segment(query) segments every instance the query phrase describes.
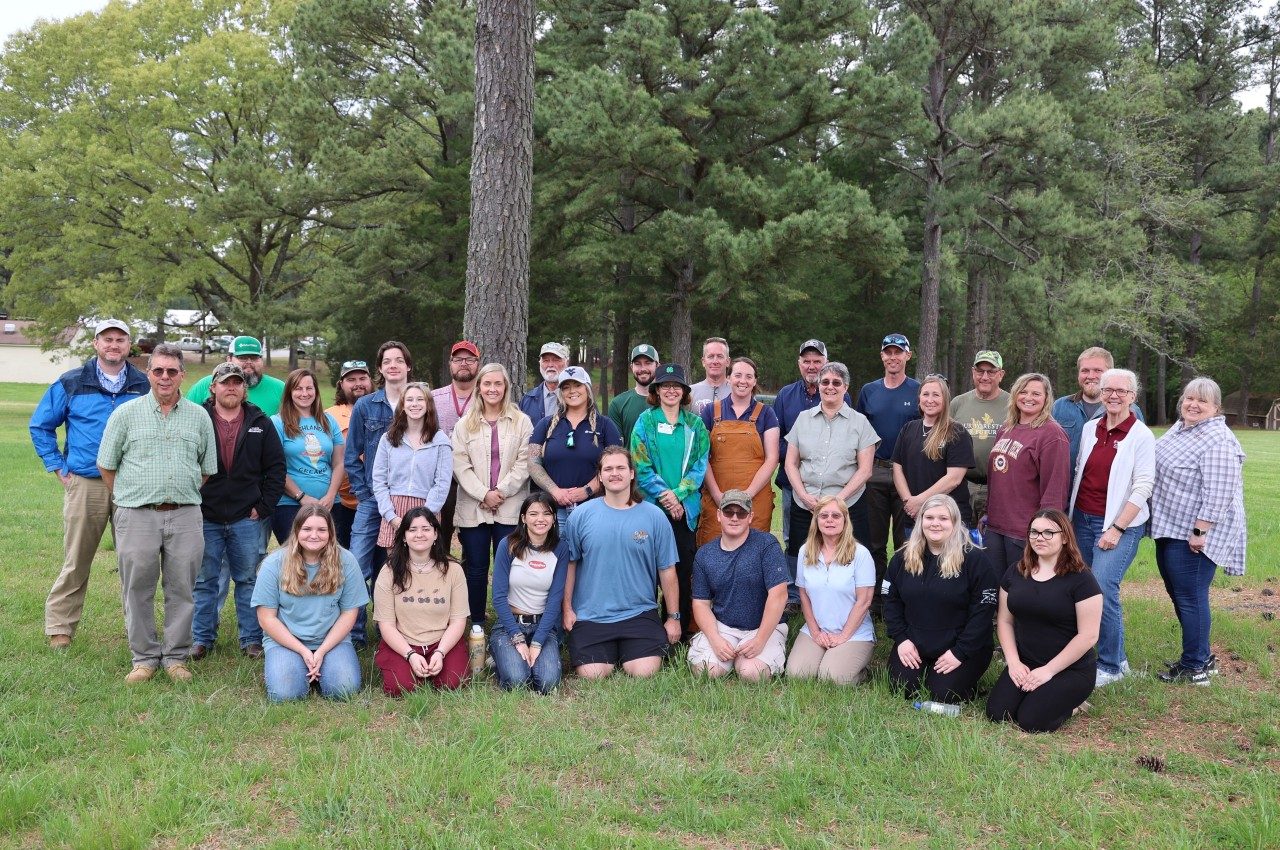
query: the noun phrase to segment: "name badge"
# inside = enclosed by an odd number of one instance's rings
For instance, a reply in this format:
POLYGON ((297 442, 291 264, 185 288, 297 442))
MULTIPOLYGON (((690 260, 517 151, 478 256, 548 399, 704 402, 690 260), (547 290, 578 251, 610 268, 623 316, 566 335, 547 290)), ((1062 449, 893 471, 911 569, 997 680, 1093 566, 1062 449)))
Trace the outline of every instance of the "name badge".
POLYGON ((663 422, 658 424, 657 429, 660 434, 669 435, 674 434, 674 426, 668 423, 663 422))

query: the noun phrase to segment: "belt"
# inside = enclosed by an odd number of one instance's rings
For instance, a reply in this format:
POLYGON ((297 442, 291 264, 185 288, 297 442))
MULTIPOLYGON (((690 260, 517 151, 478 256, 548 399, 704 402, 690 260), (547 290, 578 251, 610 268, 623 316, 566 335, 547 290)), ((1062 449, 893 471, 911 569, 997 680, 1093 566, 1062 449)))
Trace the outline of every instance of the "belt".
POLYGON ((893 464, 891 460, 886 460, 878 458, 875 458, 874 465, 878 467, 892 469, 893 464))
POLYGON ((517 623, 521 625, 537 625, 542 617, 544 615, 520 614, 512 612, 517 623))
POLYGON ((141 509, 147 509, 159 512, 167 512, 177 510, 187 506, 182 504, 172 503, 154 503, 140 506, 141 509))

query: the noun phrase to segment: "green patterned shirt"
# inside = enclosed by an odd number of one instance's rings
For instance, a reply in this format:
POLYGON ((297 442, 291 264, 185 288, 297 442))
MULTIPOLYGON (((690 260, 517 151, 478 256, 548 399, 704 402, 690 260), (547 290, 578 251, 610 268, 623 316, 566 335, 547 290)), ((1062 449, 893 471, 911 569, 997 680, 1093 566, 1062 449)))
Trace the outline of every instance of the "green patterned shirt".
POLYGON ((216 474, 218 462, 215 431, 208 413, 200 406, 183 398, 164 416, 153 392, 118 407, 109 417, 97 457, 97 466, 117 472, 112 496, 117 506, 133 508, 162 503, 198 505, 202 502, 200 491, 203 476, 216 474))

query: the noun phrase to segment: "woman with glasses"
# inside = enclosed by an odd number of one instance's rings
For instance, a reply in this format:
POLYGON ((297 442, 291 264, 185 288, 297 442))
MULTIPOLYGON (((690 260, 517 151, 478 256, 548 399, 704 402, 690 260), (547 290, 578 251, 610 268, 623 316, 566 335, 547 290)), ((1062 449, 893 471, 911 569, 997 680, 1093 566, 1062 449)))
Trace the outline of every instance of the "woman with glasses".
POLYGON ((1060 425, 1051 418, 1053 395, 1050 380, 1042 374, 1030 373, 1018 377, 1010 391, 1008 415, 999 429, 988 459, 988 487, 987 528, 983 543, 997 573, 1021 561, 1026 547, 1025 533, 1032 515, 1039 509, 1067 510, 1071 479, 1069 438, 1060 425))
POLYGON ((286 475, 284 492, 272 516, 272 528, 278 542, 282 544, 290 535, 294 519, 301 505, 316 504, 330 512, 345 476, 344 459, 345 440, 337 421, 324 410, 315 376, 309 369, 296 369, 287 376, 280 412, 271 418, 283 446, 286 464, 286 475))
POLYGON ((593 398, 591 377, 585 369, 571 365, 559 373, 556 393, 559 403, 558 412, 535 423, 529 439, 529 474, 534 484, 551 495, 558 507, 557 518, 563 528, 573 508, 600 493, 601 485, 597 476, 597 464, 604 447, 624 445, 622 436, 613 421, 599 411, 593 398))
POLYGON ((993 722, 1012 721, 1026 732, 1050 732, 1056 730, 1080 708, 1094 689, 1097 643, 1103 603, 1101 589, 1078 550, 1069 518, 1058 509, 1035 510, 1027 528, 1028 545, 1020 561, 1005 572, 1000 584, 997 632, 1007 665, 990 694, 985 711, 993 722))
POLYGON ((895 641, 887 662, 891 685, 905 691, 909 699, 919 691, 924 699, 954 704, 972 699, 993 655, 991 625, 997 598, 997 577, 982 552, 975 548, 960 519, 960 511, 954 500, 944 493, 927 498, 916 513, 917 519, 908 542, 895 554, 887 566, 884 614, 886 633, 895 641))
POLYGON ((1129 370, 1112 368, 1103 373, 1100 380, 1104 416, 1084 424, 1071 498, 1073 528, 1083 557, 1103 590, 1103 609, 1097 652, 1096 688, 1122 679, 1130 669, 1125 652, 1123 614, 1120 602, 1120 585, 1135 557, 1149 513, 1148 504, 1155 480, 1155 440, 1151 430, 1129 409, 1138 389, 1137 376, 1129 370))
POLYGON ((848 509, 843 500, 832 495, 817 498, 813 512, 816 519, 807 530, 806 539, 799 549, 796 578, 801 608, 805 622, 796 638, 787 661, 786 676, 793 678, 820 678, 840 684, 856 684, 863 680, 873 653, 875 637, 869 612, 875 587, 875 565, 869 550, 855 539, 848 509))
POLYGON ((452 432, 453 471, 459 487, 453 522, 458 529, 467 581, 472 623, 485 623, 490 561, 502 539, 515 529, 521 501, 528 494, 529 482, 528 454, 532 423, 511 399, 509 374, 503 364, 491 363, 479 368, 475 398, 452 432))
POLYGON ((1216 658, 1210 653, 1210 608, 1208 592, 1218 566, 1228 575, 1237 576, 1245 574, 1247 533, 1244 509, 1242 471, 1245 454, 1223 418, 1220 386, 1206 376, 1190 380, 1179 399, 1179 419, 1155 444, 1156 475, 1151 501, 1151 535, 1155 540, 1157 565, 1182 629, 1182 655, 1158 678, 1169 683, 1209 684, 1209 676, 1217 672, 1216 658))
POLYGON ((894 484, 912 528, 915 524, 924 503, 936 495, 947 494, 955 501, 964 527, 972 528, 974 524, 965 474, 974 464, 973 442, 967 431, 950 416, 951 395, 946 381, 941 375, 929 375, 921 383, 917 401, 922 418, 911 420, 903 426, 896 440, 892 457, 894 484))
POLYGON ((438 517, 448 495, 453 473, 453 455, 450 440, 439 427, 433 400, 428 387, 422 383, 409 383, 404 388, 386 433, 380 438, 371 478, 373 491, 382 519, 377 546, 390 547, 404 516, 414 508, 424 506, 438 517))
POLYGON ((736 489, 745 491, 753 500, 752 528, 767 533, 772 529, 773 503, 772 477, 779 464, 779 420, 773 408, 756 400, 757 370, 755 362, 747 357, 733 358, 729 377, 730 393, 728 397, 708 403, 701 414, 710 436, 710 451, 696 538, 699 547, 721 534, 716 509, 727 490, 736 489))
POLYGON ((701 489, 706 472, 710 450, 709 435, 701 417, 690 409, 691 390, 680 365, 668 364, 660 367, 648 390, 650 407, 638 417, 631 436, 630 450, 634 461, 636 481, 647 501, 657 504, 666 514, 676 540, 678 556, 676 568, 679 587, 682 632, 686 641, 692 633, 692 576, 696 545, 695 533, 701 508, 701 489))

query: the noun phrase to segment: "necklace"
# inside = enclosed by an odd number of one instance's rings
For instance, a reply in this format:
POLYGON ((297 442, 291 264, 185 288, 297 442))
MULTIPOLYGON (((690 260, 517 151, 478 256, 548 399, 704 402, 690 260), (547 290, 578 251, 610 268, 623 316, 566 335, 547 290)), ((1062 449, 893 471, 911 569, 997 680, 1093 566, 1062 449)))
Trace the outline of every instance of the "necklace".
POLYGON ((416 562, 410 559, 410 565, 414 573, 423 574, 430 572, 435 566, 434 562, 430 561, 426 562, 416 562))

